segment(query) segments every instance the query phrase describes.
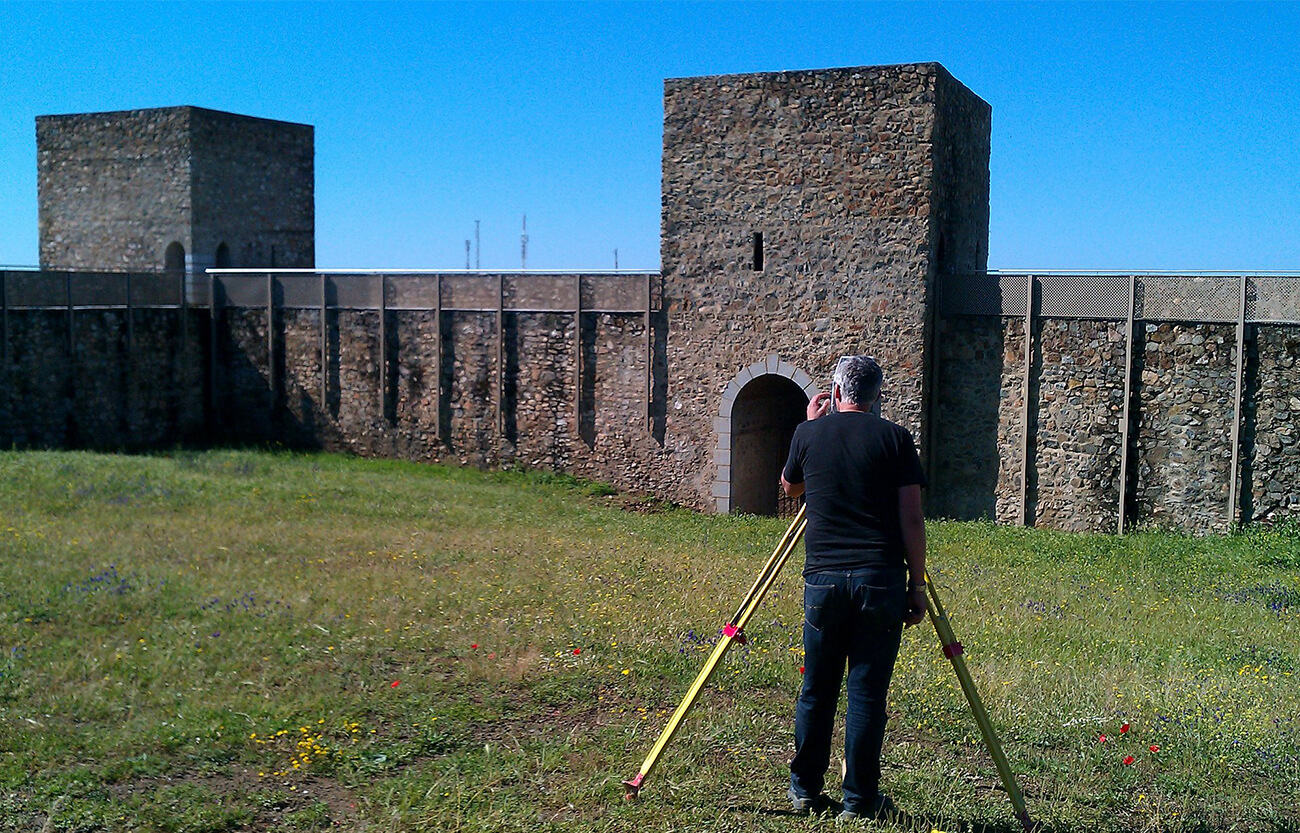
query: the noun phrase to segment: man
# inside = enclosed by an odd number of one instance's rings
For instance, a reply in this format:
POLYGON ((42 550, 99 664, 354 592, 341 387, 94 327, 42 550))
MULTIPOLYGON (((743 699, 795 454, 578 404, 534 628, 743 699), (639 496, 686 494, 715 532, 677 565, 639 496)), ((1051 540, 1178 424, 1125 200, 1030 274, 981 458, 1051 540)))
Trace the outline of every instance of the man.
POLYGON ((792 761, 789 795, 797 812, 821 811, 830 805, 822 793, 840 689, 847 661, 848 675, 842 821, 885 817, 895 809, 889 797, 879 792, 880 758, 886 720, 886 695, 905 625, 917 624, 925 618, 925 534, 920 495, 925 478, 909 431, 870 412, 880 395, 883 373, 873 357, 846 355, 836 366, 831 393, 817 395, 807 407, 807 420, 796 429, 780 484, 789 497, 805 496, 807 511, 803 641, 805 673, 796 706, 795 731, 796 754, 792 761))

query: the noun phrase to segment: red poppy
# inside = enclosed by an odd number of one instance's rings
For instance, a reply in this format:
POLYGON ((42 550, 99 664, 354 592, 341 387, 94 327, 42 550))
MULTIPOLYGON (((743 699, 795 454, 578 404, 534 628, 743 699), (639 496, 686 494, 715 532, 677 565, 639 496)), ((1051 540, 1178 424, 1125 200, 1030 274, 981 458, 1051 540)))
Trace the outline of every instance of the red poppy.
POLYGON ((390 687, 395 688, 399 686, 400 682, 400 680, 395 680, 391 683, 390 687))
POLYGON ((1126 722, 1122 725, 1120 729, 1120 733, 1127 733, 1130 729, 1130 724, 1126 722))
POLYGON ((572 652, 575 656, 580 654, 582 649, 578 648, 574 648, 572 652))
POLYGON ((804 665, 799 667, 799 671, 800 675, 805 673, 805 669, 804 665))
POLYGON ((1103 743, 1103 744, 1107 742, 1107 737, 1104 733, 1099 736, 1099 743, 1103 743))
POLYGON ((1123 759, 1123 765, 1128 766, 1134 763, 1135 759, 1131 754, 1123 759))
POLYGON ((470 645, 471 649, 476 649, 479 647, 477 643, 474 643, 470 645))
POLYGON ((1150 751, 1154 753, 1159 751, 1159 746, 1154 744, 1149 747, 1150 751))

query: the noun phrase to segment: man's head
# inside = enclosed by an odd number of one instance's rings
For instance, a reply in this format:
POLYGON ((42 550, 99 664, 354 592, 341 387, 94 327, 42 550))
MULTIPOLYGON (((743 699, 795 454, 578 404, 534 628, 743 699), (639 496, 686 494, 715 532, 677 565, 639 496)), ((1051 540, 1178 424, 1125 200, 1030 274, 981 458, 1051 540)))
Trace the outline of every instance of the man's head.
POLYGON ((833 396, 838 400, 864 408, 868 408, 880 394, 883 377, 883 372, 875 359, 869 356, 844 356, 839 359, 833 375, 833 396))

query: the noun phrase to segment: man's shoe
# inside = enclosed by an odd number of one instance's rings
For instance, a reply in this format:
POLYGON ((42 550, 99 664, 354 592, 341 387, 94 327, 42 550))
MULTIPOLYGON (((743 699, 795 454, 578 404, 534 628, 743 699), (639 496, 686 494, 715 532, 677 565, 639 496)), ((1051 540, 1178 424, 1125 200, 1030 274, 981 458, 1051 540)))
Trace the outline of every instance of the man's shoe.
POLYGON ((890 819, 897 811, 892 799, 886 794, 878 793, 876 799, 865 809, 851 809, 846 806, 836 819, 837 824, 859 821, 873 820, 882 821, 890 819))
POLYGON ((802 815, 819 815, 837 808, 839 805, 823 794, 813 797, 800 796, 792 787, 788 791, 788 796, 791 801, 793 812, 802 815))

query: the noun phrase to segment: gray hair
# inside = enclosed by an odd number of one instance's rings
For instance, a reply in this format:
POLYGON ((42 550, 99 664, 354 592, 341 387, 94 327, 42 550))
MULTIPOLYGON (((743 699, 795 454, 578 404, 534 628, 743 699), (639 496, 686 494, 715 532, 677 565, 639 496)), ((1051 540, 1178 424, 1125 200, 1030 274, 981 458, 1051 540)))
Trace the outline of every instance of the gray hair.
POLYGON ((872 356, 842 356, 835 367, 832 384, 839 386, 843 400, 865 407, 870 404, 879 396, 883 379, 882 368, 872 356))

